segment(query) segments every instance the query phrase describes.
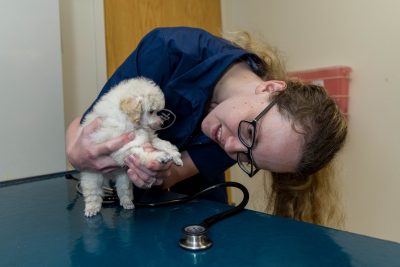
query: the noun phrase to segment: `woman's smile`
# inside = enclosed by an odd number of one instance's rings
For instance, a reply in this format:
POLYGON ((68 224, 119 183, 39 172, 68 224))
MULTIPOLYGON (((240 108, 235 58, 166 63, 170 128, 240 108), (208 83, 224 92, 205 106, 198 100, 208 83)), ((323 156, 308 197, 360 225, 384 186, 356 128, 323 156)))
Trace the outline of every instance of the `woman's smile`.
POLYGON ((223 145, 222 142, 222 126, 220 125, 216 126, 212 131, 211 138, 216 142, 221 145, 223 145))

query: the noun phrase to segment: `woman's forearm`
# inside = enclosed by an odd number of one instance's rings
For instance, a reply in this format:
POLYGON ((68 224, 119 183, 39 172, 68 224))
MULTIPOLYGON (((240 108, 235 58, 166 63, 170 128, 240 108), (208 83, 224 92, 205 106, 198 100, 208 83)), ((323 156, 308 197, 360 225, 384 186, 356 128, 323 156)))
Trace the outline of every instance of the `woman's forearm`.
POLYGON ((68 155, 68 150, 71 149, 71 143, 77 138, 78 130, 79 130, 81 117, 78 117, 74 119, 69 125, 66 132, 66 149, 68 155))
POLYGON ((198 170, 187 151, 183 151, 181 154, 182 159, 183 163, 183 166, 179 166, 173 165, 171 168, 171 176, 168 177, 164 182, 163 187, 165 188, 169 188, 175 184, 188 178, 198 173, 199 172, 198 170))

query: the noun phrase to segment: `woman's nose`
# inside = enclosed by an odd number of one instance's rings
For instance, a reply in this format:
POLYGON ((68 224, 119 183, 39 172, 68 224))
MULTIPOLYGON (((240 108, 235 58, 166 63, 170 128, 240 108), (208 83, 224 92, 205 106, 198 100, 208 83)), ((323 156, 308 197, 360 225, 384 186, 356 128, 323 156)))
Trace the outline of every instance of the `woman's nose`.
POLYGON ((234 137, 236 136, 232 136, 227 138, 224 146, 224 150, 229 154, 231 154, 241 152, 247 152, 247 148, 243 145, 239 139, 240 138, 234 137))

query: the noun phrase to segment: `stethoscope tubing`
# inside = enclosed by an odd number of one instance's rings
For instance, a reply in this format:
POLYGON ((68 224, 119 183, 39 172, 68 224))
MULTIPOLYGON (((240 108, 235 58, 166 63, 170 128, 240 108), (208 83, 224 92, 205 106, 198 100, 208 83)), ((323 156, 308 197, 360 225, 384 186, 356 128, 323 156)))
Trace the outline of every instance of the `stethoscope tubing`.
MULTIPOLYGON (((229 181, 213 185, 198 192, 190 196, 186 196, 179 198, 164 201, 154 202, 134 202, 135 206, 140 207, 150 207, 154 208, 175 205, 189 202, 218 189, 231 187, 236 188, 242 191, 243 195, 242 201, 236 206, 232 208, 227 210, 208 217, 199 224, 208 229, 212 225, 222 220, 227 218, 240 212, 244 209, 247 204, 249 200, 249 193, 246 187, 238 182, 229 181)), ((103 188, 109 195, 103 197, 103 201, 110 203, 118 201, 118 198, 114 189, 105 187, 103 188)), ((68 179, 72 179, 78 181, 76 188, 78 193, 82 195, 82 192, 80 188, 80 180, 72 176, 71 174, 67 174, 66 177, 68 179)))

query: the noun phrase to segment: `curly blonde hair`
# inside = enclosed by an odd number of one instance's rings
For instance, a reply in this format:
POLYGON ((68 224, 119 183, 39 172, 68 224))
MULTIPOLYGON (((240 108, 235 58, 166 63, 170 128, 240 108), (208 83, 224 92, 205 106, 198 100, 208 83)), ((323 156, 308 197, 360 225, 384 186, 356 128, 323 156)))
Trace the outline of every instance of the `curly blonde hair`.
POLYGON ((223 37, 231 42, 235 45, 240 47, 257 55, 261 59, 264 64, 264 73, 261 77, 265 80, 285 80, 287 76, 286 68, 281 56, 279 50, 258 38, 255 38, 247 32, 243 31, 237 32, 229 32, 223 33, 223 37))
POLYGON ((344 222, 339 195, 332 165, 332 160, 343 145, 347 134, 347 121, 334 101, 322 86, 304 83, 299 80, 288 78, 286 70, 277 50, 264 42, 253 39, 249 33, 243 31, 223 36, 233 43, 257 55, 265 64, 265 75, 261 75, 264 80, 278 79, 286 81, 287 89, 276 93, 272 97, 276 102, 278 109, 282 115, 292 122, 293 129, 297 131, 299 125, 305 141, 302 157, 296 171, 292 173, 272 173, 272 184, 269 196, 268 205, 269 210, 274 214, 312 223, 341 228, 344 222))

